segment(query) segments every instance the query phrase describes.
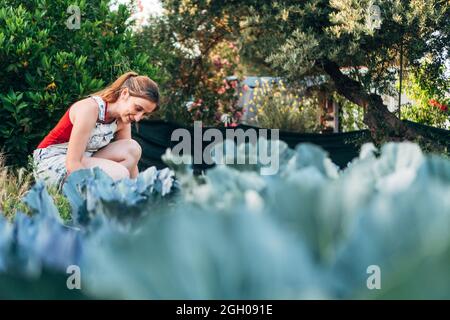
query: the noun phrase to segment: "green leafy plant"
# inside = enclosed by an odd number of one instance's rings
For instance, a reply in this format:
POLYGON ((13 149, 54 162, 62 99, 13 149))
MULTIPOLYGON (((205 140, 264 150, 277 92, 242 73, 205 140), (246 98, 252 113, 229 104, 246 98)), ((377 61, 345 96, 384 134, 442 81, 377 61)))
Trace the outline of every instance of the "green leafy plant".
POLYGON ((276 128, 282 130, 297 132, 317 132, 320 130, 319 117, 319 104, 316 95, 312 95, 300 98, 298 93, 295 89, 286 87, 281 80, 278 84, 270 84, 266 82, 257 85, 254 90, 253 97, 244 108, 248 108, 250 112, 255 112, 256 114, 254 121, 260 126, 266 128, 276 128))
POLYGON ((450 91, 449 93, 450 80, 445 75, 445 71, 444 67, 440 67, 435 73, 438 75, 430 77, 430 73, 429 69, 433 67, 425 62, 418 70, 410 73, 406 80, 406 94, 413 99, 414 103, 402 106, 402 118, 416 122, 445 129, 449 129, 450 125, 448 109, 450 102, 450 91))
MULTIPOLYGON (((92 298, 159 299, 342 299, 400 299, 429 298, 444 299, 450 296, 448 265, 450 254, 449 220, 450 164, 449 159, 425 153, 414 143, 387 143, 379 150, 372 144, 365 144, 356 158, 341 172, 331 161, 323 150, 311 144, 301 144, 293 150, 281 142, 272 154, 279 158, 279 171, 271 176, 261 176, 257 172, 268 163, 257 162, 254 166, 236 165, 236 145, 221 142, 217 147, 224 148, 224 156, 234 156, 234 164, 217 166, 196 180, 188 166, 179 163, 176 156, 167 151, 164 158, 169 166, 175 165, 177 178, 183 185, 176 197, 168 197, 175 185, 169 170, 148 169, 136 180, 127 179, 114 183, 98 169, 80 171, 70 177, 65 191, 72 208, 80 215, 73 221, 77 228, 65 227, 52 198, 40 181, 31 188, 24 200, 34 214, 31 218, 18 213, 12 224, 0 218, 0 272, 8 277, 14 271, 15 276, 41 284, 45 277, 42 267, 64 274, 68 265, 77 263, 83 271, 83 294, 92 298), (379 290, 368 290, 368 267, 380 267, 383 284, 379 290)), ((241 144, 238 154, 254 158, 258 151, 241 144)), ((0 295, 8 295, 10 289, 0 282, 0 295)))

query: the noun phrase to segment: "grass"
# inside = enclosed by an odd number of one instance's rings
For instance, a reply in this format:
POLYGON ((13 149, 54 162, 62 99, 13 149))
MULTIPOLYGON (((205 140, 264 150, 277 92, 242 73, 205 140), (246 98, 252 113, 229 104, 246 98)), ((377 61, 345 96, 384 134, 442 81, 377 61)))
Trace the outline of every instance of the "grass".
POLYGON ((70 221, 71 219, 71 209, 69 201, 64 195, 55 188, 49 188, 48 191, 54 202, 58 210, 60 217, 66 222, 70 221))
POLYGON ((25 168, 13 169, 5 165, 5 157, 0 153, 0 210, 9 220, 13 219, 16 211, 20 210, 28 214, 31 213, 29 209, 21 200, 32 185, 34 181, 32 176, 25 168))
MULTIPOLYGON (((30 169, 24 168, 20 168, 16 169, 6 166, 5 158, 0 152, 0 211, 9 221, 13 220, 17 211, 21 211, 31 216, 31 211, 22 200, 25 195, 34 183, 34 178, 30 169)), ((71 208, 68 199, 59 191, 55 188, 49 188, 48 191, 56 206, 62 219, 67 222, 71 219, 71 208)))

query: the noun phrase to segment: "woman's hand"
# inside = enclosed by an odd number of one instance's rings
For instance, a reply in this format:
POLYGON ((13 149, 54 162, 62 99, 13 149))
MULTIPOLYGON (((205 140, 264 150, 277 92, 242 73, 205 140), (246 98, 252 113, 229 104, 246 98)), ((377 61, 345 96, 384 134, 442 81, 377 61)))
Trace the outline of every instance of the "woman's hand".
POLYGON ((75 171, 85 168, 81 162, 69 162, 71 163, 66 162, 67 175, 69 175, 75 171))

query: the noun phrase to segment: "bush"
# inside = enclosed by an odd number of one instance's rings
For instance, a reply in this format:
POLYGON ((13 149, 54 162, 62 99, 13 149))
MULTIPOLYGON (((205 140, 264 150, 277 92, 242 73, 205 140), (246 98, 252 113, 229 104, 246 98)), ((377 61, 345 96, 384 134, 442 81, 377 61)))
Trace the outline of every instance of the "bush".
POLYGON ((271 87, 268 83, 264 83, 256 88, 252 100, 243 108, 249 108, 251 112, 256 111, 252 109, 255 107, 257 113, 255 119, 259 126, 266 128, 274 128, 282 130, 297 132, 318 132, 320 128, 318 120, 320 111, 317 99, 313 96, 300 98, 295 90, 287 88, 280 80, 280 84, 275 84, 271 87))
POLYGON ((424 63, 419 69, 409 74, 406 80, 406 86, 405 90, 408 96, 413 99, 415 103, 402 106, 401 114, 402 118, 423 124, 445 129, 450 129, 449 115, 438 107, 441 105, 449 105, 450 101, 449 91, 450 81, 445 75, 445 71, 443 67, 438 72, 440 77, 429 79, 430 70, 429 72, 430 65, 424 63))
POLYGON ((1 0, 0 19, 0 119, 0 143, 8 157, 7 161, 19 165, 26 165, 27 155, 58 121, 70 104, 92 92, 100 89, 125 71, 132 70, 147 75, 159 82, 159 69, 150 64, 148 55, 141 53, 131 28, 133 22, 129 20, 132 8, 121 4, 116 11, 110 11, 110 0, 85 1, 59 0, 1 0), (79 29, 70 29, 65 25, 71 15, 66 11, 71 4, 80 7, 81 21, 79 29))

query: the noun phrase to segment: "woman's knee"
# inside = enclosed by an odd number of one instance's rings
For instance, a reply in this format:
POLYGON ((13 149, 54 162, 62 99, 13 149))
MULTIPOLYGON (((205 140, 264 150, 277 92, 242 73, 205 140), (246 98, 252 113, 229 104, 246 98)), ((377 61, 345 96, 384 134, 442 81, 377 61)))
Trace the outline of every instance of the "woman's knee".
POLYGON ((114 180, 118 180, 128 178, 130 178, 130 171, 124 166, 120 164, 117 164, 117 166, 111 169, 109 174, 114 180))
POLYGON ((114 180, 118 180, 126 178, 130 178, 130 171, 123 165, 119 163, 112 161, 104 159, 97 159, 90 157, 83 157, 82 164, 87 168, 91 168, 98 167, 106 173, 114 180))
POLYGON ((136 140, 132 139, 128 139, 127 142, 128 150, 130 155, 138 162, 141 157, 142 153, 142 149, 140 145, 136 140))

